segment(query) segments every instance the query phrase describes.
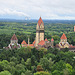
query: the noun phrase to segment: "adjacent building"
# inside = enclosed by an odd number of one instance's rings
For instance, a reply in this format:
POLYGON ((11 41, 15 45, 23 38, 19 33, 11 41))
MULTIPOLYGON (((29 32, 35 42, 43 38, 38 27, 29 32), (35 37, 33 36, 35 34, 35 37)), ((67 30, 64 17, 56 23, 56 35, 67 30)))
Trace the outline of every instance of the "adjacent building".
POLYGON ((11 39, 10 42, 9 46, 7 47, 10 49, 16 48, 20 48, 20 44, 18 44, 18 40, 15 34, 14 34, 11 39))
POLYGON ((67 42, 67 38, 65 34, 63 32, 63 35, 61 36, 59 44, 56 44, 56 48, 59 48, 59 50, 63 50, 64 48, 68 48, 69 50, 70 51, 75 52, 75 45, 74 47, 71 43, 71 45, 67 42))

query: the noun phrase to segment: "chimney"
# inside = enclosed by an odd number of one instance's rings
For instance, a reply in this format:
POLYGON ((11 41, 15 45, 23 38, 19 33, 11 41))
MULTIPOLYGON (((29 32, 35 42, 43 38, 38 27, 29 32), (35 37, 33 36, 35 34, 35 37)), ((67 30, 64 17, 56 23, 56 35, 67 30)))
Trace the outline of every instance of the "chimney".
POLYGON ((29 37, 28 39, 28 47, 29 45, 29 37))

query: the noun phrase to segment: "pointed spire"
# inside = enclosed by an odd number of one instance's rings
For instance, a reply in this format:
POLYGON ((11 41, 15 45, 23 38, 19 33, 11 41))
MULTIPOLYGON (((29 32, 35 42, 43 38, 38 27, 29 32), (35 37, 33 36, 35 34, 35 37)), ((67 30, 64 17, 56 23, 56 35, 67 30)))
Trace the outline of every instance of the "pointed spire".
POLYGON ((48 41, 46 37, 45 41, 48 41))
POLYGON ((54 41, 53 37, 51 40, 52 41, 54 41))
POLYGON ((63 33, 63 36, 62 34, 61 39, 67 39, 66 35, 63 33))
POLYGON ((15 34, 14 34, 11 39, 12 40, 18 40, 15 34))
POLYGON ((44 24, 41 17, 40 17, 38 21, 39 27, 41 24, 42 22, 44 26, 44 24))

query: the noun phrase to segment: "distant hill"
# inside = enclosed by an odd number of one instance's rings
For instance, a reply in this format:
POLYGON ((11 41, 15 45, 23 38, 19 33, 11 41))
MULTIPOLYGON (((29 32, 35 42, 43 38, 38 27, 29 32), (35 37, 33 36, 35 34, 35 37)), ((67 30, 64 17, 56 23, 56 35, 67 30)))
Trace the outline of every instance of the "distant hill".
MULTIPOLYGON (((35 23, 39 21, 35 19, 29 20, 22 20, 10 19, 0 19, 0 22, 20 22, 24 23, 22 22, 31 23, 35 23)), ((45 24, 46 23, 57 23, 70 24, 75 24, 75 20, 43 20, 45 24)))

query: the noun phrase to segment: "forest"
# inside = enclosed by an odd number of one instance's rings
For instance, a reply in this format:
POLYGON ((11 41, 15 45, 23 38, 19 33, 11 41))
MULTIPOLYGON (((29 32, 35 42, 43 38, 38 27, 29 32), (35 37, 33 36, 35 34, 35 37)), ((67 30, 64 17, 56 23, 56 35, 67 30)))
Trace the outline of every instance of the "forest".
MULTIPOLYGON (((28 48, 23 48, 23 47, 19 49, 7 50, 3 49, 3 47, 7 47, 9 45, 11 37, 12 37, 14 33, 15 33, 18 39, 18 43, 21 44, 21 43, 24 39, 27 43, 28 39, 29 36, 30 40, 30 44, 31 43, 35 40, 36 30, 37 21, 33 20, 34 21, 14 21, 16 22, 12 21, 0 21, 0 75, 75 75, 75 54, 74 52, 70 52, 68 48, 66 48, 63 50, 59 50, 56 48, 49 48, 48 50, 43 48, 42 48, 38 50, 36 48, 26 47, 28 48)), ((54 40, 54 45, 58 44, 60 42, 60 38, 63 33, 65 33, 66 36, 69 43, 75 45, 75 34, 74 29, 75 21, 44 21, 45 29, 45 38, 49 38, 47 39, 50 41, 52 37, 54 40)))

